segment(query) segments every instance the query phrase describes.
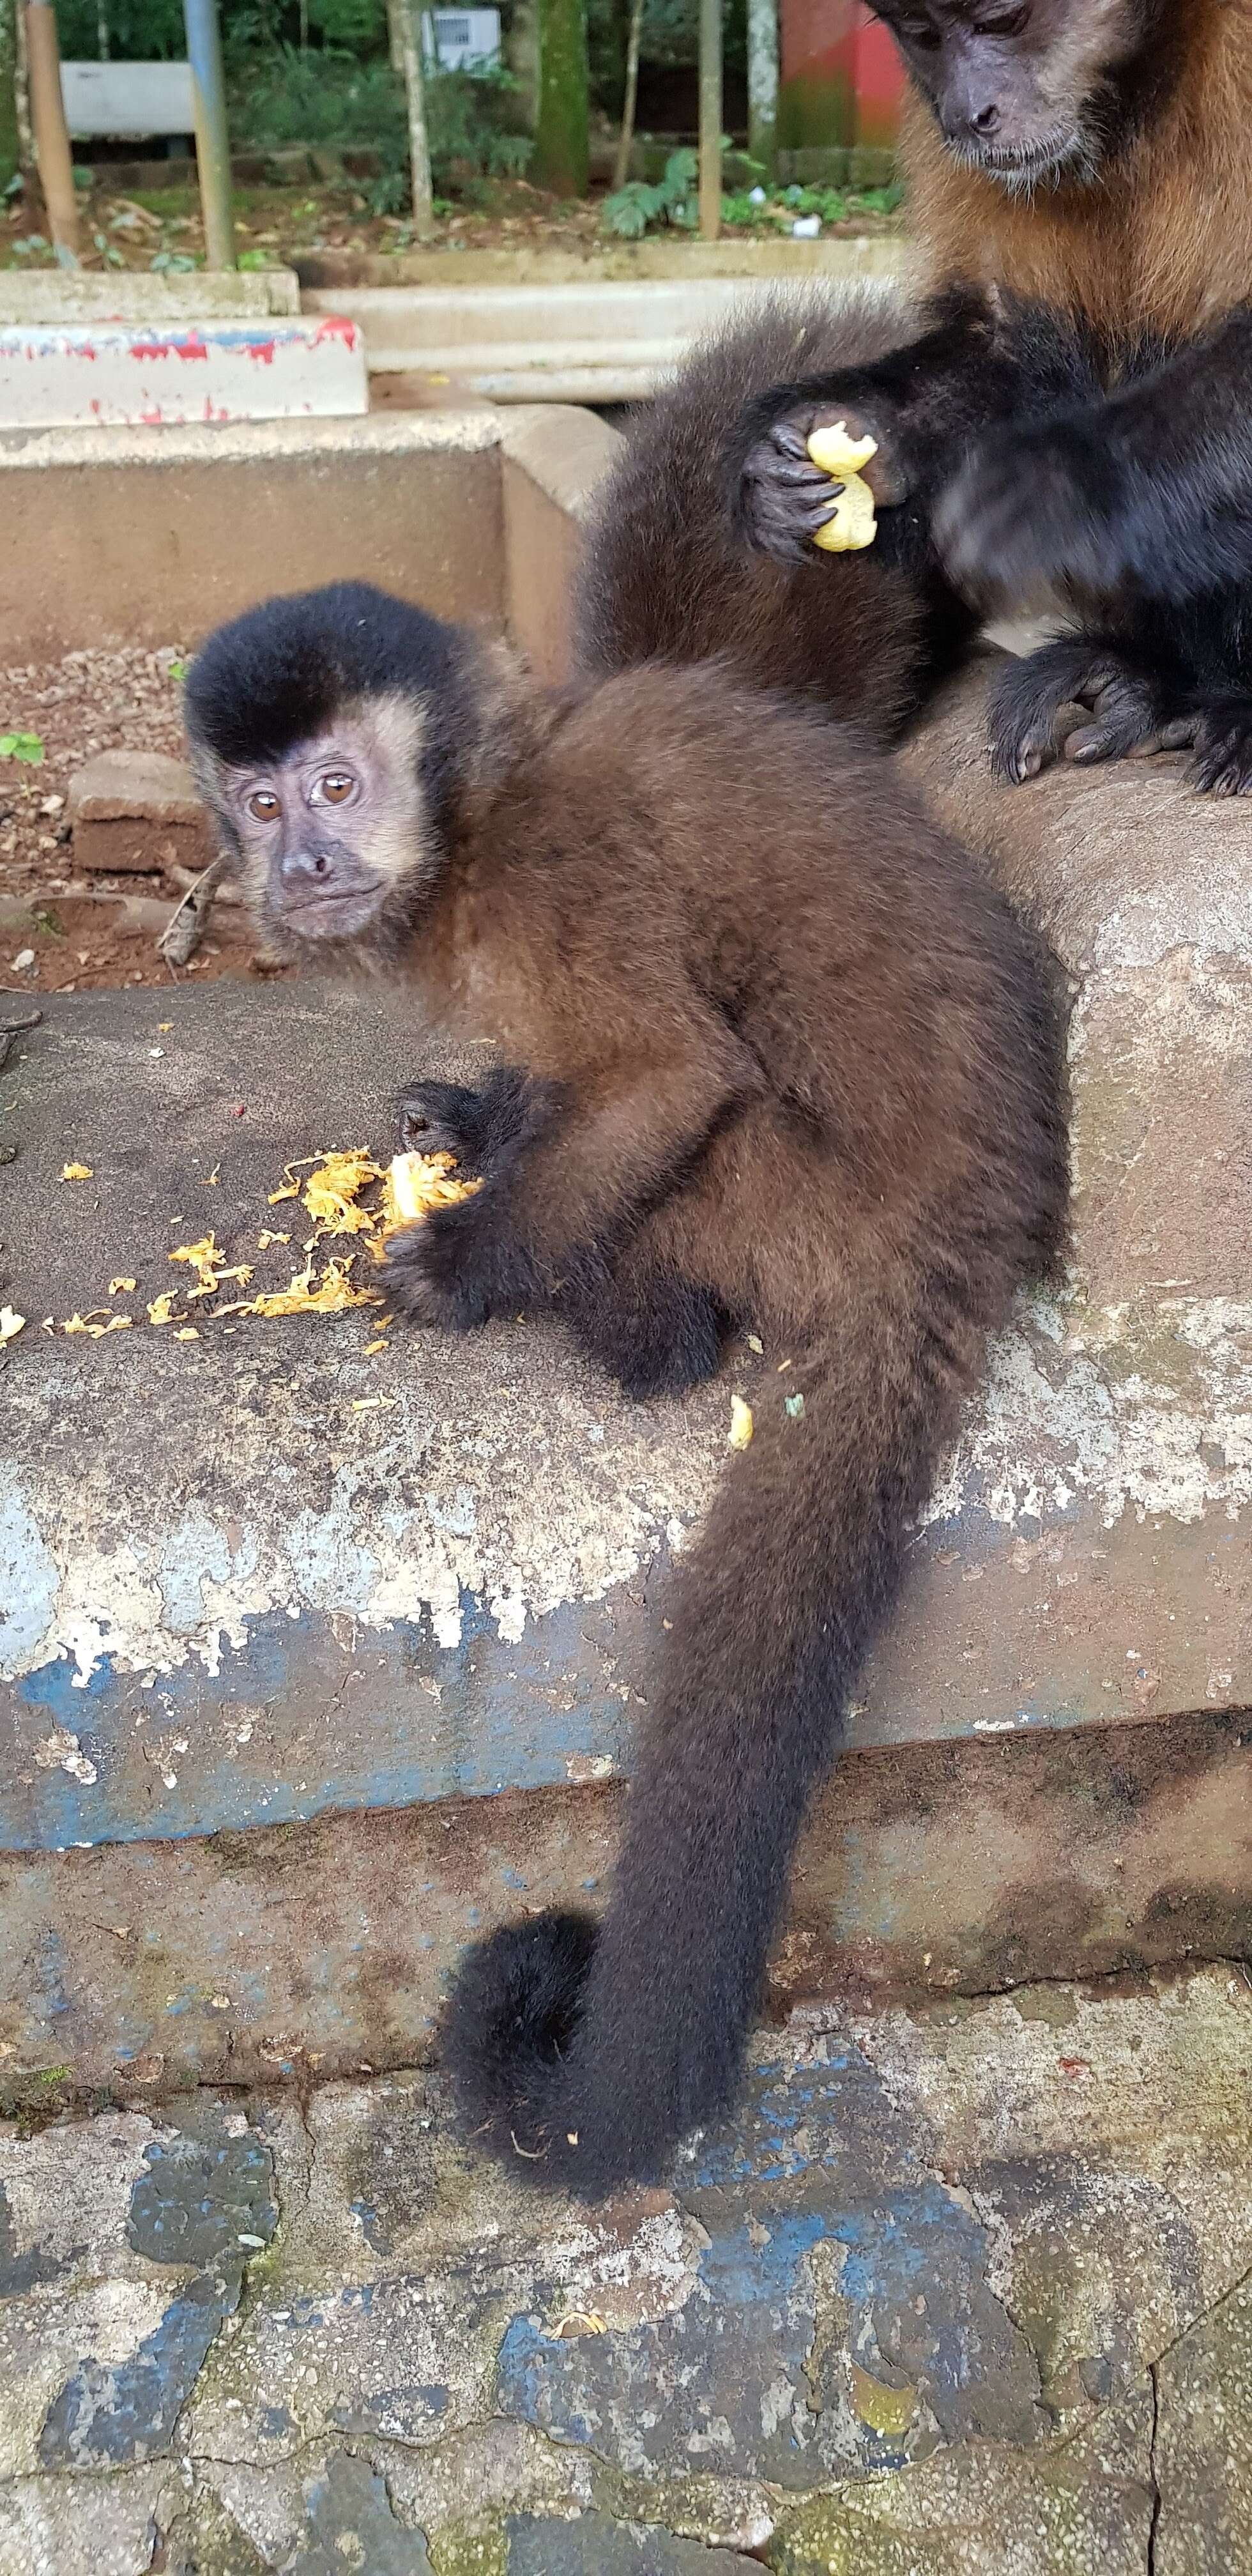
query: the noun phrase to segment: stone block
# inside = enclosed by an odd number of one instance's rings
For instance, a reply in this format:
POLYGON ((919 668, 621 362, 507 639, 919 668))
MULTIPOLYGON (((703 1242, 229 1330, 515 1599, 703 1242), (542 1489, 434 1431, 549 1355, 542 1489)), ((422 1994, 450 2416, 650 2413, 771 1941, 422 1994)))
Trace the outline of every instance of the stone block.
POLYGON ((210 829, 187 764, 159 752, 118 749, 98 753, 71 779, 67 800, 76 865, 90 873, 162 874, 178 864, 194 872, 208 865, 214 852, 210 829))

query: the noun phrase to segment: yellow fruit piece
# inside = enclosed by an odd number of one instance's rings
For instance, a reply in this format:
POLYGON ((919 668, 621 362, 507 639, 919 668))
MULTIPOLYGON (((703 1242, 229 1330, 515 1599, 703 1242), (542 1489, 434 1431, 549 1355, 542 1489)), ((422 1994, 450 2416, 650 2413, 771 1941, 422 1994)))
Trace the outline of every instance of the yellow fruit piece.
POLYGON ((455 1156, 445 1152, 429 1155, 410 1153, 397 1155, 391 1163, 387 1178, 381 1231, 384 1237, 402 1227, 421 1222, 436 1208, 455 1204, 476 1193, 482 1186, 481 1179, 459 1180, 452 1177, 456 1169, 455 1156))
POLYGON ((133 1277, 119 1276, 112 1279, 109 1284, 108 1293, 110 1297, 120 1294, 134 1292, 138 1281, 133 1277))
POLYGON ((267 1316, 279 1316, 311 1312, 330 1313, 339 1312, 356 1305, 382 1303, 379 1291, 354 1288, 348 1276, 352 1256, 344 1258, 328 1260, 323 1276, 317 1280, 311 1260, 303 1272, 293 1278, 287 1290, 262 1294, 255 1299, 247 1311, 267 1316))
POLYGON ((734 1450, 745 1450, 754 1436, 754 1421, 751 1407, 740 1396, 734 1395, 731 1400, 731 1425, 728 1437, 728 1446, 734 1450))
POLYGON ((11 1306, 0 1306, 0 1346, 15 1338, 25 1328, 26 1318, 15 1311, 11 1306))
POLYGON ((168 1325, 173 1319, 175 1300, 175 1292, 165 1292, 147 1305, 148 1321, 154 1326, 168 1325))
POLYGON ((99 1338, 109 1333, 130 1328, 133 1319, 127 1315, 112 1315, 102 1322, 94 1318, 107 1314, 105 1309, 91 1310, 86 1317, 77 1313, 60 1327, 66 1335, 85 1334, 93 1338, 99 1338))
POLYGON ((92 1168, 80 1163, 67 1163, 62 1170, 61 1176, 63 1180, 72 1182, 83 1181, 94 1176, 92 1168))
POLYGON ((311 1172, 303 1190, 303 1204, 317 1226, 319 1234, 371 1233, 375 1223, 374 1215, 357 1204, 361 1191, 371 1182, 383 1177, 381 1170, 363 1148, 328 1152, 317 1168, 311 1172))
POLYGON ((832 516, 816 533, 813 541, 820 550, 834 552, 863 550, 873 543, 877 532, 874 497, 860 471, 877 452, 877 442, 870 437, 859 440, 851 439, 843 422, 815 432, 807 442, 810 459, 842 485, 832 516))

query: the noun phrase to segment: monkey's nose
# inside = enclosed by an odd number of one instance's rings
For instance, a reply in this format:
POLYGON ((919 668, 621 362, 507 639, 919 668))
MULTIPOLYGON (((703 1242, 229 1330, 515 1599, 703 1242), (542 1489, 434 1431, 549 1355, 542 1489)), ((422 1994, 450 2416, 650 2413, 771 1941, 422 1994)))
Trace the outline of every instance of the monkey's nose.
POLYGON ((324 883, 331 874, 331 859, 326 851, 300 846, 283 852, 281 870, 283 882, 293 887, 306 887, 311 884, 324 883))
POLYGON ((971 113, 969 120, 971 130, 980 136, 990 136, 998 129, 1000 122, 1000 111, 996 102, 988 102, 971 113))

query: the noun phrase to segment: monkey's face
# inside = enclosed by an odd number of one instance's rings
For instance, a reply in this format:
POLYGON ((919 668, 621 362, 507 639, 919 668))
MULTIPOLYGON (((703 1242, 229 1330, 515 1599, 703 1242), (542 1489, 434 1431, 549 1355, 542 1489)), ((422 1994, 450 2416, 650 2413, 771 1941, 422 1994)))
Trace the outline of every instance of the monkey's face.
POLYGON ((422 729, 418 707, 408 702, 373 701, 368 707, 345 711, 328 730, 291 746, 281 757, 238 768, 200 761, 201 777, 252 910, 271 942, 292 958, 307 946, 324 950, 335 943, 391 949, 401 940, 439 863, 427 822, 419 769, 422 729))
POLYGON ((1142 47, 1155 0, 878 0, 877 13, 893 30, 915 83, 930 104, 952 155, 1015 193, 1062 180, 1093 181, 1108 146, 1114 78, 1142 47))

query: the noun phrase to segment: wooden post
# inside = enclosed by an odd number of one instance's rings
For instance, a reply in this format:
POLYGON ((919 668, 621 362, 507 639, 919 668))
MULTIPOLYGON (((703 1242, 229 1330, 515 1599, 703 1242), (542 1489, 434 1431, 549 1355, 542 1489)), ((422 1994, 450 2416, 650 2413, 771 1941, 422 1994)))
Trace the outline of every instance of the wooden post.
POLYGON ((720 235, 722 178, 722 131, 723 97, 721 0, 700 0, 699 41, 699 228, 702 239, 715 241, 720 235))
POLYGON ((761 165, 767 179, 774 177, 779 73, 778 0, 747 0, 747 63, 749 155, 761 165))
POLYGON ((540 79, 535 148, 529 176, 539 185, 562 197, 585 196, 589 177, 589 96, 585 0, 539 0, 538 13, 540 79))
POLYGON ((54 247, 63 266, 78 266, 79 227, 70 147, 61 86, 59 44, 54 10, 49 0, 27 0, 26 23, 29 86, 37 168, 54 247))
POLYGON ((205 239, 206 267, 225 271, 235 267, 231 172, 222 50, 217 0, 184 0, 184 21, 192 76, 198 175, 205 239))
POLYGON ((398 51, 405 84, 411 178, 411 199, 413 230, 418 239, 430 237, 434 230, 433 191, 425 108, 424 78, 421 47, 421 9, 418 0, 387 0, 389 35, 393 59, 398 51))

